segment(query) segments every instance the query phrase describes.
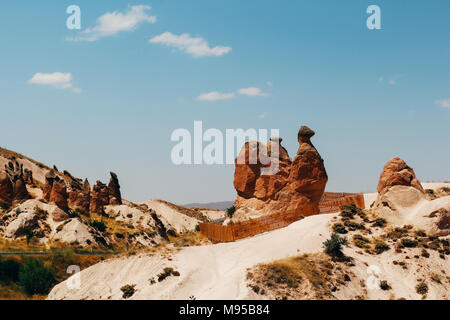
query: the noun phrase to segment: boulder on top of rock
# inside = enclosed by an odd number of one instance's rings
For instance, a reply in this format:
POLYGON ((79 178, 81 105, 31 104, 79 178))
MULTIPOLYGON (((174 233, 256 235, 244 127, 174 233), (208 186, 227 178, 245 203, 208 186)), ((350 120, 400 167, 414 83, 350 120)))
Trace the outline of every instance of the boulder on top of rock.
POLYGON ((319 213, 319 202, 322 196, 328 179, 322 158, 310 141, 315 132, 309 128, 303 125, 298 132, 299 148, 296 156, 292 162, 285 148, 281 145, 282 139, 278 137, 271 138, 267 145, 259 142, 247 142, 242 149, 236 161, 234 180, 234 185, 238 195, 235 205, 237 209, 235 215, 236 219, 244 218, 250 210, 252 214, 261 215, 282 212, 288 214, 295 213, 302 214, 306 216, 319 213), (261 174, 264 169, 265 174, 261 174))
POLYGON ((386 163, 380 177, 378 185, 378 192, 382 194, 389 190, 392 187, 397 185, 410 186, 415 188, 424 194, 424 190, 420 182, 416 177, 413 169, 406 164, 401 158, 395 157, 386 163))

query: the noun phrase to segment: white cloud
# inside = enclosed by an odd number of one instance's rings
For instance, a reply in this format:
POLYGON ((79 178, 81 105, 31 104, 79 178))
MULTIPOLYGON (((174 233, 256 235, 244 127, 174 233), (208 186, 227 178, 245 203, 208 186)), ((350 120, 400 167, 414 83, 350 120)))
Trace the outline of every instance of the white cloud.
POLYGON ((267 116, 267 112, 264 112, 264 113, 257 115, 257 118, 262 119, 263 119, 267 116))
POLYGON ((93 27, 85 30, 81 32, 81 36, 73 38, 68 38, 69 41, 88 41, 92 42, 104 37, 116 35, 120 32, 127 32, 132 31, 140 24, 146 22, 155 23, 157 19, 155 16, 150 16, 145 12, 152 9, 147 5, 136 5, 134 6, 129 6, 127 11, 124 13, 115 11, 106 13, 98 18, 97 19, 97 24, 93 27))
POLYGON ((265 93, 259 88, 254 87, 250 87, 248 88, 243 88, 231 93, 222 93, 215 91, 203 94, 197 97, 197 100, 202 101, 210 101, 225 100, 232 99, 236 97, 236 93, 238 94, 245 95, 250 97, 261 96, 266 97, 271 95, 267 93, 265 93))
POLYGON ((399 79, 403 77, 403 75, 395 75, 393 76, 392 76, 387 79, 383 76, 380 76, 378 79, 378 80, 380 83, 385 81, 390 85, 395 85, 397 84, 399 79))
POLYGON ((269 96, 269 94, 262 92, 263 91, 259 88, 254 87, 251 87, 247 88, 243 88, 238 90, 238 93, 243 95, 252 96, 269 96))
POLYGON ((73 78, 71 73, 63 73, 59 72, 49 73, 42 73, 38 72, 27 82, 31 84, 44 85, 53 87, 59 89, 71 89, 75 93, 81 93, 81 89, 73 87, 72 82, 73 78))
POLYGON ((397 80, 395 79, 391 79, 387 82, 391 85, 393 85, 397 84, 397 80))
POLYGON ((270 81, 269 80, 266 84, 271 87, 273 86, 273 83, 270 81))
POLYGON ((202 101, 209 101, 226 100, 235 98, 235 94, 233 93, 222 93, 215 91, 213 92, 211 92, 199 95, 197 98, 197 100, 202 101))
POLYGON ((175 48, 192 56, 197 58, 207 56, 221 56, 230 52, 233 48, 226 46, 220 46, 210 47, 207 41, 200 37, 192 37, 188 34, 175 35, 170 32, 166 32, 162 34, 157 36, 156 36, 149 40, 152 44, 162 44, 169 47, 175 48))
POLYGON ((450 110, 450 99, 440 99, 442 100, 438 100, 437 99, 436 104, 444 108, 449 108, 450 110))

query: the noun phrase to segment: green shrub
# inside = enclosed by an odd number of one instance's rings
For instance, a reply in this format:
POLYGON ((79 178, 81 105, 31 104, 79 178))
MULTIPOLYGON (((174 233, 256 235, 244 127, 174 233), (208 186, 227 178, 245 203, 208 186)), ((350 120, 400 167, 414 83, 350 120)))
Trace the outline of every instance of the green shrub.
POLYGON ((384 241, 380 240, 376 240, 374 244, 374 249, 376 254, 380 254, 390 249, 389 247, 384 241))
POLYGON ((26 241, 28 245, 29 243, 34 236, 36 235, 33 230, 29 229, 30 228, 25 228, 23 232, 26 237, 26 241))
POLYGON ((357 247, 362 248, 367 248, 370 241, 366 238, 359 234, 355 234, 354 236, 353 234, 353 242, 357 247))
POLYGON ((383 228, 387 223, 386 219, 382 218, 378 218, 374 221, 373 226, 375 227, 379 227, 383 228))
POLYGON ((360 230, 364 230, 365 229, 364 225, 350 220, 346 220, 345 222, 344 220, 344 226, 348 227, 350 231, 360 230))
POLYGON ((0 260, 0 283, 9 284, 7 283, 14 282, 18 282, 19 278, 19 274, 22 269, 22 264, 16 261, 16 260, 9 259, 7 260, 0 260))
POLYGON ((349 205, 344 205, 340 206, 340 215, 343 217, 347 217, 353 219, 356 212, 357 208, 355 204, 347 204, 349 205))
POLYGON ((419 294, 424 295, 428 293, 428 285, 424 282, 423 281, 418 284, 417 284, 416 288, 416 292, 419 294))
POLYGON ((180 276, 180 273, 172 268, 171 267, 167 267, 163 269, 163 272, 157 275, 158 281, 159 282, 160 282, 166 279, 167 277, 172 276, 176 276, 176 277, 180 276))
POLYGON ((392 289, 392 288, 386 280, 382 280, 380 283, 380 287, 381 289, 386 291, 392 289))
POLYGON ((123 298, 126 299, 127 299, 133 296, 136 291, 135 287, 136 285, 132 284, 134 285, 126 285, 120 288, 123 293, 123 298))
POLYGON ((106 230, 106 226, 103 221, 98 221, 95 220, 91 221, 90 225, 97 230, 101 232, 105 232, 106 230))
POLYGON ((342 250, 342 245, 346 245, 347 243, 347 239, 342 237, 340 237, 335 233, 333 233, 330 239, 326 240, 323 244, 326 253, 333 256, 341 256, 343 255, 342 250))
POLYGON ((233 204, 233 206, 227 209, 226 211, 229 218, 232 218, 236 210, 235 206, 233 204))
POLYGON ((340 223, 335 223, 337 224, 334 224, 332 228, 335 233, 344 234, 348 233, 348 232, 344 226, 340 223))
POLYGON ((37 259, 26 259, 23 269, 19 274, 19 283, 25 292, 30 295, 39 294, 48 294, 48 293, 55 282, 53 269, 48 267, 44 266, 43 262, 37 259))
POLYGON ((413 240, 409 238, 405 238, 401 239, 401 242, 404 247, 410 247, 408 248, 417 247, 418 243, 418 241, 413 240))

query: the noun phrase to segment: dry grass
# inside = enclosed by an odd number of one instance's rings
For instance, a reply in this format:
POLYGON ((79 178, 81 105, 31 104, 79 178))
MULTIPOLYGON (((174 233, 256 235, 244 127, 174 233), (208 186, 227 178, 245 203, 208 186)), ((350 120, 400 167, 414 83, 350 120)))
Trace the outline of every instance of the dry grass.
POLYGON ((308 254, 275 261, 268 264, 262 264, 250 269, 247 275, 249 285, 255 293, 267 295, 271 299, 333 299, 333 297, 331 289, 337 285, 336 278, 344 278, 344 273, 342 265, 336 269, 335 265, 327 255, 320 253, 308 254))
POLYGON ((179 236, 175 237, 169 235, 169 241, 176 247, 182 247, 199 246, 212 244, 212 242, 206 237, 199 232, 190 232, 179 236))

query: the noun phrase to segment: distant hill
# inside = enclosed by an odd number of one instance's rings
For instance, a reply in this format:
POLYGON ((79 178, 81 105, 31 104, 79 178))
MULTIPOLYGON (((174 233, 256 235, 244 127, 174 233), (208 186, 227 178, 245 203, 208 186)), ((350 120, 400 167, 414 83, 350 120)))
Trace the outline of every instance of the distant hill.
POLYGON ((229 208, 233 205, 234 202, 232 201, 224 201, 222 202, 200 203, 192 203, 183 205, 184 207, 191 208, 203 208, 208 209, 225 210, 229 208))

